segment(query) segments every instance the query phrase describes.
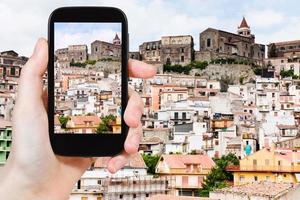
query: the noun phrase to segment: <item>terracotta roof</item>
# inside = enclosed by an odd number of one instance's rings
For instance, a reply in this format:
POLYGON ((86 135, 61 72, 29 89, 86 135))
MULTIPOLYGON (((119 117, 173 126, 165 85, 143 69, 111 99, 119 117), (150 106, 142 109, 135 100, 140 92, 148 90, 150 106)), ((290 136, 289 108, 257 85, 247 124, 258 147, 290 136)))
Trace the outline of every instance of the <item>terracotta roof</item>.
POLYGON ((240 28, 250 28, 248 25, 246 20, 244 16, 242 20, 242 21, 239 27, 240 28))
POLYGON ((203 197, 199 197, 183 196, 178 196, 166 195, 160 194, 158 195, 153 196, 149 199, 152 200, 215 200, 215 199, 203 197))
POLYGON ((262 196, 273 197, 272 200, 275 196, 277 200, 277 198, 287 193, 289 192, 287 191, 293 190, 299 187, 300 185, 298 184, 286 183, 282 183, 268 182, 262 181, 264 182, 257 182, 245 184, 238 186, 229 187, 221 189, 216 190, 213 192, 217 194, 220 193, 225 194, 227 193, 244 195, 248 197, 251 196, 262 196))
MULTIPOLYGON (((136 154, 132 155, 128 162, 125 166, 125 168, 147 168, 145 163, 142 157, 139 153, 134 153, 136 154)), ((106 168, 107 166, 107 164, 110 159, 110 157, 100 157, 95 161, 94 166, 96 168, 106 168)))
POLYGON ((72 116, 71 119, 74 123, 76 125, 85 125, 85 122, 93 122, 94 125, 97 124, 101 123, 99 122, 101 121, 99 117, 94 115, 95 116, 72 116))
POLYGON ((171 168, 186 168, 186 165, 189 164, 200 164, 203 168, 207 168, 208 169, 213 168, 215 164, 214 162, 209 156, 205 155, 162 155, 161 157, 161 161, 163 159, 168 165, 171 168))
POLYGON ((12 122, 11 121, 1 120, 0 121, 0 128, 12 127, 12 122))

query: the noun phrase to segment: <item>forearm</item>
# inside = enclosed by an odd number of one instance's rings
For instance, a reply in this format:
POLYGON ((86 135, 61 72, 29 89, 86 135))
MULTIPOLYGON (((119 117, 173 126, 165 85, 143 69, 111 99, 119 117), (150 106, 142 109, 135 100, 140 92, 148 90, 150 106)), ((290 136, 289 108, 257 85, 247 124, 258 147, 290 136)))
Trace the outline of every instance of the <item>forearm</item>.
POLYGON ((22 175, 10 169, 5 168, 5 167, 0 170, 0 195, 1 199, 10 200, 17 200, 21 199, 26 200, 67 200, 69 195, 64 195, 69 193, 67 192, 62 191, 67 188, 65 188, 59 187, 59 184, 55 185, 50 184, 46 184, 46 188, 42 188, 38 186, 34 187, 26 181, 22 175))

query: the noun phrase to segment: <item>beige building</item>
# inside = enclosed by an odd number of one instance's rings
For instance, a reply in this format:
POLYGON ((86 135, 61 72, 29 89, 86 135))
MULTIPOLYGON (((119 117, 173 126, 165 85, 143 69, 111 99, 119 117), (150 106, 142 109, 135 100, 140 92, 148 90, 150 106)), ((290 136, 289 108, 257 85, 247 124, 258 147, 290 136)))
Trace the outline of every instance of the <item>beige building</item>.
POLYGON ((215 164, 213 160, 209 156, 205 155, 178 155, 172 154, 174 155, 162 155, 159 160, 156 167, 156 173, 161 177, 169 177, 175 179, 171 186, 173 188, 172 193, 177 196, 198 196, 199 187, 200 189, 204 180, 208 174, 215 164))
POLYGON ((141 56, 140 56, 142 60, 150 63, 161 62, 161 40, 157 40, 159 41, 155 41, 145 42, 139 46, 139 52, 141 56))
POLYGON ((300 56, 300 40, 294 40, 292 41, 284 41, 272 43, 271 42, 268 46, 268 52, 270 52, 272 48, 276 47, 275 48, 275 55, 271 55, 269 54, 272 58, 273 56, 278 57, 287 57, 300 56))
POLYGON ((176 64, 185 65, 189 64, 193 59, 194 61, 194 46, 193 37, 189 35, 182 35, 180 36, 163 36, 161 40, 162 45, 162 49, 161 62, 164 64, 176 64))

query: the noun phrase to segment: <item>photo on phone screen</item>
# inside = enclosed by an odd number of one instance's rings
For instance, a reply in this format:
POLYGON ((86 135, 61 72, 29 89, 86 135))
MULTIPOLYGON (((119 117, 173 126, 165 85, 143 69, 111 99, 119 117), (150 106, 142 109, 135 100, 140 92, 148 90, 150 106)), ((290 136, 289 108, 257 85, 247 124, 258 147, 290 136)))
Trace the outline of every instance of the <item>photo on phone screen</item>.
POLYGON ((54 22, 54 50, 55 60, 54 64, 55 68, 54 77, 55 83, 54 90, 54 132, 57 134, 121 134, 122 121, 121 96, 121 75, 122 71, 121 64, 122 40, 121 36, 122 30, 122 24, 115 22, 75 22, 54 22))

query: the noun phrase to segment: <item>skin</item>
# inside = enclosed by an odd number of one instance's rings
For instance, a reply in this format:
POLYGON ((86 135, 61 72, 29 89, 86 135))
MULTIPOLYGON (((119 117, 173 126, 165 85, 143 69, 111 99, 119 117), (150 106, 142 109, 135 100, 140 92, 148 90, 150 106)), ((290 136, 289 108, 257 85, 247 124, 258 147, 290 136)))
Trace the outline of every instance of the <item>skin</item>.
MULTIPOLYGON (((48 55, 48 45, 46 40, 41 38, 38 41, 31 57, 23 68, 19 81, 18 94, 13 113, 13 141, 10 155, 5 166, 0 170, 0 193, 1 199, 11 200, 28 199, 33 200, 37 199, 50 200, 67 200, 71 191, 76 182, 96 158, 68 157, 58 156, 54 154, 50 145, 48 130, 47 107, 47 94, 43 87, 42 77, 47 69, 48 55)), ((128 135, 124 145, 124 152, 110 159, 108 163, 108 170, 112 173, 114 173, 123 167, 130 158, 131 154, 137 153, 142 130, 140 119, 143 111, 143 102, 137 93, 130 89, 128 104, 124 116, 125 123, 130 127, 128 135)), ((154 76, 157 70, 155 67, 136 60, 129 60, 129 77, 148 78, 154 76)))

